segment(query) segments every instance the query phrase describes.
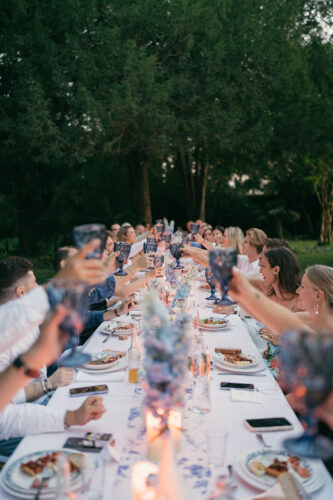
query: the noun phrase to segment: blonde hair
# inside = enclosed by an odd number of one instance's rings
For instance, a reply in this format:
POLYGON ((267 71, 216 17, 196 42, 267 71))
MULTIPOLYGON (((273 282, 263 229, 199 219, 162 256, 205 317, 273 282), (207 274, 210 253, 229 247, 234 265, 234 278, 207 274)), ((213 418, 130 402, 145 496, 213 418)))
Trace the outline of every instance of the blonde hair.
POLYGON ((238 254, 242 254, 242 245, 244 238, 244 234, 242 230, 238 227, 227 227, 224 232, 224 236, 229 240, 229 243, 230 247, 236 248, 238 254))
POLYGON ((327 300, 329 307, 333 309, 333 268, 328 266, 322 265, 314 265, 307 268, 305 272, 310 282, 317 288, 323 292, 326 300, 327 300))
POLYGON ((266 240, 267 236, 265 232, 257 228, 251 228, 246 231, 246 235, 250 235, 250 242, 249 240, 250 245, 255 247, 259 255, 261 253, 266 240))

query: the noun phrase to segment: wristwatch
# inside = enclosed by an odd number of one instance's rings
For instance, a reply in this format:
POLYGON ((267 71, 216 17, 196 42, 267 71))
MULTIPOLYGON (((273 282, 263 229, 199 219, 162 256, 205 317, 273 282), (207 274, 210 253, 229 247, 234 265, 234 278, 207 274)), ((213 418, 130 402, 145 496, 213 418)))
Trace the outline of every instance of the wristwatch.
POLYGON ((43 379, 41 379, 41 383, 42 389, 44 394, 46 394, 52 391, 52 389, 51 389, 49 384, 47 378, 43 379))
POLYGON ((21 358, 19 355, 13 362, 12 365, 16 367, 18 370, 23 369, 25 375, 26 375, 32 378, 38 378, 40 377, 40 373, 39 370, 36 370, 28 367, 25 363, 21 358))

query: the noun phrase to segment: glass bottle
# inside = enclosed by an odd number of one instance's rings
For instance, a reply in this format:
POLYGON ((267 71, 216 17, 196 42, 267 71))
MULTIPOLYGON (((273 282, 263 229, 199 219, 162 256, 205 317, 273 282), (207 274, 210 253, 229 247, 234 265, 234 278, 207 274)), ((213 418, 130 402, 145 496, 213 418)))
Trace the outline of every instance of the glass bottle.
POLYGON ((141 358, 141 354, 137 344, 137 330, 132 334, 131 340, 131 344, 130 348, 128 352, 128 365, 129 383, 138 383, 138 371, 140 367, 141 358))

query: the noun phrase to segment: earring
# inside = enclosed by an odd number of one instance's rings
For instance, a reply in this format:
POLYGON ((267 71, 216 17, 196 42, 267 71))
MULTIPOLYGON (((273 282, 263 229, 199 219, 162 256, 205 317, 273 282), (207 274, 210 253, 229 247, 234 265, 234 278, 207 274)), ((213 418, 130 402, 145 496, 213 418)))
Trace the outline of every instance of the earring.
POLYGON ((319 312, 319 305, 317 304, 316 306, 315 315, 318 316, 319 312))

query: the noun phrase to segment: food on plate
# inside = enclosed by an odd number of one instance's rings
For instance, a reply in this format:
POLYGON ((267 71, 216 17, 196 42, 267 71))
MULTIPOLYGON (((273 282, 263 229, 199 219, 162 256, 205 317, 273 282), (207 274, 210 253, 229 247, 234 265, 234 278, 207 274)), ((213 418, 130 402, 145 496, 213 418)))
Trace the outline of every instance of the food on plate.
POLYGON ((93 359, 87 363, 87 365, 92 366, 96 366, 105 365, 113 363, 119 359, 119 357, 118 355, 113 353, 111 354, 103 353, 101 356, 96 359, 93 359))
POLYGON ((288 470, 288 466, 287 461, 280 460, 276 457, 271 464, 265 468, 267 474, 274 477, 278 477, 281 473, 289 471, 288 470))
POLYGON ((119 325, 117 326, 118 330, 130 330, 134 328, 136 326, 132 323, 126 323, 122 322, 117 324, 119 325))
POLYGON ((215 352, 217 353, 226 354, 241 354, 242 350, 239 348, 215 348, 215 352))
POLYGON ((71 454, 67 456, 67 458, 70 464, 70 468, 72 473, 76 471, 80 471, 82 467, 83 463, 84 457, 82 454, 78 453, 71 453, 71 454))
POLYGON ((309 477, 310 475, 310 473, 308 469, 300 465, 300 458, 297 456, 292 456, 288 458, 288 462, 290 465, 300 477, 305 478, 309 477))
POLYGON ((260 476, 265 475, 266 473, 266 469, 265 465, 260 462, 256 460, 254 460, 249 463, 249 468, 255 475, 260 476))
POLYGON ((216 306, 213 310, 214 313, 221 314, 235 314, 236 312, 236 308, 235 310, 234 306, 216 306))
POLYGON ((245 366, 245 365, 249 365, 253 363, 253 360, 249 357, 248 356, 237 353, 235 354, 229 354, 225 353, 224 355, 225 361, 226 361, 233 364, 245 366))
POLYGON ((207 284, 204 284, 200 285, 199 289, 202 290, 209 290, 210 288, 211 287, 207 284))
POLYGON ((48 466, 50 464, 55 464, 57 460, 58 456, 63 452, 58 451, 60 452, 52 452, 52 454, 47 454, 35 460, 31 460, 25 463, 22 463, 20 467, 22 471, 29 475, 34 476, 42 472, 44 467, 48 466))
POLYGON ((210 317, 210 318, 201 319, 199 320, 199 324, 204 325, 223 325, 228 323, 227 321, 223 320, 222 320, 215 318, 210 317))

